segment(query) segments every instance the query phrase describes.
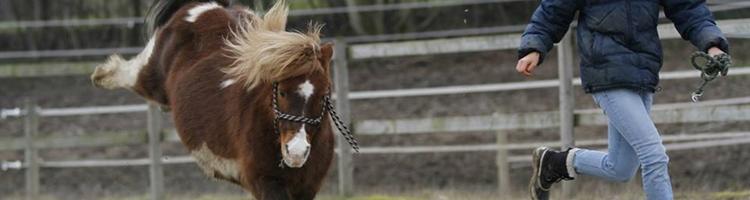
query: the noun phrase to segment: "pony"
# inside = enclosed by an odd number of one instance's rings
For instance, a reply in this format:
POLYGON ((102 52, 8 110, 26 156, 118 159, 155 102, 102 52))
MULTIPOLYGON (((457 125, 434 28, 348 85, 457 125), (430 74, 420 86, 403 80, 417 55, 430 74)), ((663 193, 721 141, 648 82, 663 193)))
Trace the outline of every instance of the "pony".
POLYGON ((334 137, 331 125, 331 115, 333 108, 330 103, 330 64, 333 53, 333 43, 320 43, 321 24, 310 23, 306 32, 285 31, 289 9, 284 0, 279 0, 263 17, 243 6, 230 6, 228 0, 160 0, 151 7, 147 21, 152 36, 143 51, 129 61, 116 54, 110 56, 105 63, 97 66, 91 77, 94 86, 107 89, 125 88, 171 112, 174 124, 182 142, 207 176, 235 184, 250 192, 257 199, 298 199, 302 200, 313 199, 319 191, 331 165, 334 151, 334 137))

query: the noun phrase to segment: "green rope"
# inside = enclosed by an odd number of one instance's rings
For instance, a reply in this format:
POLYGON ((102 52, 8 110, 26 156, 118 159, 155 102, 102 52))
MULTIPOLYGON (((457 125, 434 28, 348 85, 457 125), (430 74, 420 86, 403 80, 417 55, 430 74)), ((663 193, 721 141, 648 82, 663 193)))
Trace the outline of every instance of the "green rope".
POLYGON ((691 98, 694 102, 698 102, 703 95, 705 86, 711 81, 715 79, 720 75, 722 76, 726 76, 730 67, 732 64, 731 60, 731 56, 727 54, 722 54, 714 56, 713 57, 706 53, 698 51, 694 53, 691 58, 691 61, 694 68, 701 71, 701 75, 702 83, 697 90, 693 92, 691 98), (698 58, 702 58, 704 62, 698 64, 698 58))

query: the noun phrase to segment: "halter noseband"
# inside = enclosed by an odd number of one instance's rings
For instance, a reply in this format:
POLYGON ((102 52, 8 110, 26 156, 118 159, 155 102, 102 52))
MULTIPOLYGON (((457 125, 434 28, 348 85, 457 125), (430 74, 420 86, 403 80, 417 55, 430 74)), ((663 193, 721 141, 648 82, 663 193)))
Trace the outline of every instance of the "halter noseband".
POLYGON ((272 103, 273 111, 275 115, 274 120, 274 131, 278 136, 280 133, 279 126, 279 121, 282 120, 293 122, 306 124, 315 126, 319 126, 326 112, 329 112, 335 124, 339 131, 345 138, 352 148, 357 152, 359 151, 358 143, 349 129, 345 126, 343 122, 335 111, 329 95, 325 96, 323 105, 322 112, 319 117, 315 118, 309 118, 304 116, 300 116, 289 114, 282 112, 279 108, 277 95, 278 91, 278 83, 273 81, 273 86, 272 103))

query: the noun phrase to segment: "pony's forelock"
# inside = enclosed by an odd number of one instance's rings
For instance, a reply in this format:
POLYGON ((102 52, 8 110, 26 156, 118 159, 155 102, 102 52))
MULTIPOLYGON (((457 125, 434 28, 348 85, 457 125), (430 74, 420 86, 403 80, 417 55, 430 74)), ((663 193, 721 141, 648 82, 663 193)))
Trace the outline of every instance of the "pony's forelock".
POLYGON ((315 63, 320 52, 320 33, 322 25, 314 23, 309 24, 307 33, 285 31, 288 9, 284 0, 279 0, 263 17, 251 16, 237 30, 233 31, 232 37, 226 41, 228 50, 235 61, 233 65, 223 71, 244 85, 250 90, 259 84, 265 82, 279 81, 288 78, 324 70, 322 66, 315 63))

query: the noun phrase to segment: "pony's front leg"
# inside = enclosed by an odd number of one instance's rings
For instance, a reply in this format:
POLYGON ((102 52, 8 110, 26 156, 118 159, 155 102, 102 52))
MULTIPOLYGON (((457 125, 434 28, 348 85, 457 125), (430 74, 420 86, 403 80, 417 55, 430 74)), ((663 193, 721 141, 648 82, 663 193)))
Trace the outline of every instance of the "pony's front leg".
POLYGON ((254 184, 254 196, 259 200, 292 200, 288 190, 281 180, 270 178, 266 178, 258 181, 254 184))
POLYGON ((97 66, 94 72, 91 76, 91 80, 95 86, 108 89, 115 89, 119 88, 132 89, 136 84, 140 71, 148 64, 155 45, 155 37, 152 37, 142 52, 132 59, 126 61, 119 55, 115 54, 110 56, 104 64, 97 66))
POLYGON ((314 188, 310 188, 302 191, 299 191, 292 194, 293 199, 296 200, 311 200, 315 199, 316 195, 316 189, 314 188))

